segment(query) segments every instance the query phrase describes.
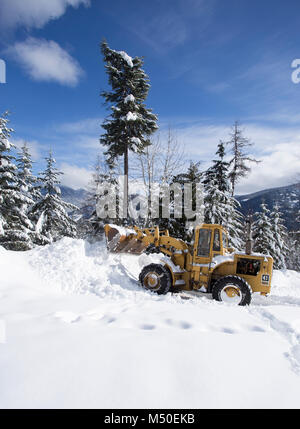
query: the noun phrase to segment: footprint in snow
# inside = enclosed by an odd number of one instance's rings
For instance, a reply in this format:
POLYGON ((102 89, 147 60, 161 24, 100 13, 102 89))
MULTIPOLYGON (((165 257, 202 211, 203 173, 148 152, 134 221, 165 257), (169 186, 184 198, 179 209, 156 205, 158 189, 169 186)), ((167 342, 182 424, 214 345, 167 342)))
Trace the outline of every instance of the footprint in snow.
POLYGON ((115 317, 107 315, 106 315, 100 319, 98 320, 102 320, 100 321, 108 324, 110 324, 116 321, 117 319, 115 317))
POLYGON ((178 321, 170 319, 168 319, 164 322, 170 326, 171 326, 182 329, 191 329, 193 325, 185 321, 178 321))
POLYGON ((267 331, 263 328, 259 326, 253 326, 248 329, 254 332, 265 332, 267 331))
POLYGON ((234 334, 237 332, 233 329, 229 328, 222 328, 221 331, 228 334, 234 334))
POLYGON ((157 327, 154 325, 148 324, 144 324, 140 326, 140 329, 147 330, 153 330, 157 327))

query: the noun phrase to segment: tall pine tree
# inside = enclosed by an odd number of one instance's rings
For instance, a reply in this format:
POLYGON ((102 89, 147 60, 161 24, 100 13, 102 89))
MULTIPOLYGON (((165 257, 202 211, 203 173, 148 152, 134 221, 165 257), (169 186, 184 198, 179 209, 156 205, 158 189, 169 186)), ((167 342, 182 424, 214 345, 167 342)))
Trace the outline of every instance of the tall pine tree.
POLYGON ((111 91, 104 91, 100 94, 104 97, 106 103, 110 106, 111 112, 102 125, 105 132, 100 139, 101 144, 107 147, 106 155, 109 163, 112 167, 118 157, 124 157, 124 174, 125 178, 124 187, 124 217, 128 218, 128 180, 129 166, 128 159, 130 151, 138 153, 143 153, 144 149, 151 143, 149 137, 157 128, 157 117, 152 113, 151 109, 147 109, 144 103, 147 97, 150 86, 148 77, 142 68, 143 64, 143 60, 138 57, 132 58, 123 51, 117 51, 110 49, 106 41, 102 41, 101 48, 104 59, 106 72, 108 76, 111 91))

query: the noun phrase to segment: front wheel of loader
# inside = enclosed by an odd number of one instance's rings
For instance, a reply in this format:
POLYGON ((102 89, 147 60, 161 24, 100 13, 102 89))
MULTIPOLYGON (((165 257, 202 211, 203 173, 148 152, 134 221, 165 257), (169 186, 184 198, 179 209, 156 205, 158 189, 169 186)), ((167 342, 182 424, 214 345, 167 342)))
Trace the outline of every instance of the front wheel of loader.
POLYGON ((166 294, 170 289, 172 284, 171 275, 167 268, 162 265, 158 264, 151 264, 144 267, 140 273, 139 280, 142 286, 146 289, 157 293, 158 294, 166 294))
POLYGON ((227 276, 218 280, 214 285, 212 291, 212 298, 218 301, 226 302, 242 306, 250 304, 252 295, 252 291, 249 285, 243 278, 236 276, 227 276))

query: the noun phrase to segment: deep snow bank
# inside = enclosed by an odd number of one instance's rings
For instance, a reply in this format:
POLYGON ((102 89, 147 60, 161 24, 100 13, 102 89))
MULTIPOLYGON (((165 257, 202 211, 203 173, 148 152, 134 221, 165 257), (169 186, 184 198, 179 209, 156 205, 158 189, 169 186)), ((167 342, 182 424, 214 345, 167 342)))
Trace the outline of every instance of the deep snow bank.
POLYGON ((43 247, 37 248, 26 253, 26 257, 29 265, 42 280, 43 284, 46 288, 50 288, 67 293, 94 294, 100 297, 117 299, 121 298, 136 299, 147 296, 151 299, 159 299, 159 297, 141 289, 138 283, 138 276, 143 266, 161 259, 161 255, 144 255, 114 254, 107 252, 106 246, 104 242, 96 243, 92 245, 83 240, 76 240, 68 238, 64 238, 57 243, 43 247))
MULTIPOLYGON (((137 281, 139 273, 144 265, 160 261, 162 255, 147 255, 143 254, 139 256, 126 254, 114 254, 107 252, 105 242, 90 244, 83 240, 77 240, 65 238, 56 243, 35 249, 24 254, 29 266, 42 281, 45 287, 68 293, 94 293, 101 297, 128 298, 141 294, 153 297, 153 295, 140 288, 137 281)), ((288 270, 276 271, 273 274, 271 295, 275 300, 287 298, 287 303, 290 303, 289 297, 297 303, 300 298, 300 273, 288 270)), ((13 258, 19 258, 24 267, 24 258, 14 254, 13 258)))
POLYGON ((23 253, 9 252, 0 248, 0 318, 6 322, 7 342, 0 345, 0 407, 55 407, 147 408, 272 407, 300 407, 300 274, 292 271, 275 271, 271 296, 267 298, 255 295, 251 307, 236 307, 213 301, 207 297, 183 300, 177 295, 157 296, 140 288, 136 281, 142 266, 158 259, 159 255, 151 256, 113 255, 106 252, 104 243, 90 245, 81 240, 65 239, 54 244, 23 253))

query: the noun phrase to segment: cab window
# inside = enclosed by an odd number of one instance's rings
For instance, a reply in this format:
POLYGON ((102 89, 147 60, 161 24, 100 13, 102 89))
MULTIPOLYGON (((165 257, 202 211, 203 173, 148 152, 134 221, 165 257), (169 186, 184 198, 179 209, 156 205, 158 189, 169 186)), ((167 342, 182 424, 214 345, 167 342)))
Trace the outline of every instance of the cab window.
POLYGON ((205 229, 200 229, 199 234, 198 247, 197 252, 197 256, 202 257, 209 257, 210 255, 211 234, 211 230, 205 229))
POLYGON ((214 232, 213 250, 214 251, 219 252, 221 249, 220 236, 220 232, 217 228, 214 232))

